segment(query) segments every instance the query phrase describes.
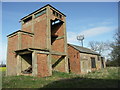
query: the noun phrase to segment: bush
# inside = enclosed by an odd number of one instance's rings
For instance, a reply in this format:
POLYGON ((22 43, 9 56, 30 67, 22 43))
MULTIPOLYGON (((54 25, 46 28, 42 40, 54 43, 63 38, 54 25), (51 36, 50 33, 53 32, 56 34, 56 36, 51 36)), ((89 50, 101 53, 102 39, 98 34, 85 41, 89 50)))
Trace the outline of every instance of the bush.
POLYGON ((114 67, 119 67, 120 65, 120 60, 116 60, 110 61, 110 60, 106 62, 106 66, 111 67, 111 66, 114 67))

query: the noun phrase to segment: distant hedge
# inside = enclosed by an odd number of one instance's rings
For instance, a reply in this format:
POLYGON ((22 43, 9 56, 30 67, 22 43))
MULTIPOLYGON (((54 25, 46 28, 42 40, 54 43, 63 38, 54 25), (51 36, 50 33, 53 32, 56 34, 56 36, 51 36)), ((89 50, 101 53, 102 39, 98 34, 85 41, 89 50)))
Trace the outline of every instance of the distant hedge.
POLYGON ((115 67, 119 67, 120 65, 120 60, 115 60, 111 61, 109 59, 106 63, 107 68, 108 67, 112 66, 115 67))
POLYGON ((0 67, 6 67, 6 64, 1 64, 0 67))

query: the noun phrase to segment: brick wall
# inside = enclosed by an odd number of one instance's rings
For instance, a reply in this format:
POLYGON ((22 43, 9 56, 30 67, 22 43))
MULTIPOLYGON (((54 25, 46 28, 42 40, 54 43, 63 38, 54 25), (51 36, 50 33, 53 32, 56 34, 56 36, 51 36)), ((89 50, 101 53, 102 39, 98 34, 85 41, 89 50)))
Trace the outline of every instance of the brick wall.
POLYGON ((22 25, 22 30, 28 32, 32 32, 32 20, 31 20, 27 22, 22 25))
MULTIPOLYGON (((81 65, 81 73, 85 73, 93 71, 98 69, 99 67, 99 65, 98 56, 96 55, 84 53, 80 53, 81 58, 80 56, 81 62, 87 63, 86 64, 85 66, 87 67, 85 69, 84 66, 81 65), (92 68, 91 65, 91 57, 95 58, 96 66, 96 68, 92 68)), ((81 63, 81 64, 82 64, 83 63, 81 63)))
POLYGON ((15 36, 8 38, 8 44, 7 57, 7 75, 16 75, 16 66, 17 66, 16 53, 13 51, 16 50, 18 49, 18 37, 16 34, 15 36))
POLYGON ((78 51, 69 45, 68 46, 68 51, 69 63, 70 67, 69 65, 70 69, 70 71, 74 73, 79 74, 81 73, 80 66, 80 56, 79 51, 78 51))
POLYGON ((47 55, 45 54, 37 54, 37 62, 38 66, 37 64, 38 68, 38 71, 37 69, 38 73, 38 77, 43 77, 50 76, 50 73, 49 68, 50 68, 48 64, 47 57, 47 55))
POLYGON ((47 30, 46 32, 47 28, 47 25, 46 14, 43 14, 42 16, 35 18, 34 23, 34 43, 33 41, 34 45, 35 48, 39 48, 46 49, 47 47, 47 35, 46 37, 47 33, 47 30))
POLYGON ((33 37, 27 34, 22 34, 21 39, 21 43, 22 41, 21 45, 22 43, 21 49, 32 48, 33 41, 32 43, 33 37))

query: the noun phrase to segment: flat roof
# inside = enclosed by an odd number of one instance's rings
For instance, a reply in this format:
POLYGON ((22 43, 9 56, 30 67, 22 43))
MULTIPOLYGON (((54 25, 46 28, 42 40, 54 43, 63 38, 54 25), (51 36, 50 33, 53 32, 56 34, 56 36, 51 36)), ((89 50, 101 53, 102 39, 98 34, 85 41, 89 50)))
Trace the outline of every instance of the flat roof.
POLYGON ((48 6, 49 6, 57 11, 66 17, 66 15, 61 12, 49 4, 46 5, 35 11, 29 14, 21 19, 22 20, 28 16, 31 15, 36 12, 43 8, 44 8, 48 6))
POLYGON ((19 30, 15 32, 14 32, 11 34, 7 35, 7 37, 8 37, 18 32, 22 32, 34 35, 33 33, 28 32, 20 30, 19 30))

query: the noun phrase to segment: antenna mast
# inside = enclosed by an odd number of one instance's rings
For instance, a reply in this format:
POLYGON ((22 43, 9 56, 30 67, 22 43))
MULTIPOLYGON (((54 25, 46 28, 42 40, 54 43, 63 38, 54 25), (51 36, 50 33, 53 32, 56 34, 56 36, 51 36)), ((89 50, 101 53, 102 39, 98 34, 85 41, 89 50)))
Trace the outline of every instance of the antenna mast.
POLYGON ((81 42, 83 48, 83 45, 84 35, 78 35, 77 38, 77 40, 81 42))

